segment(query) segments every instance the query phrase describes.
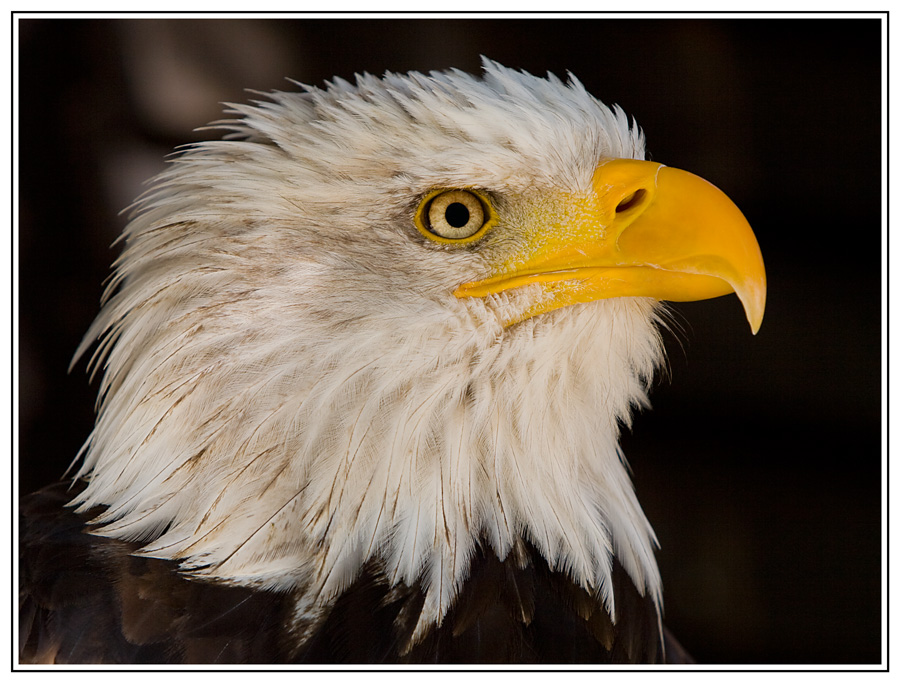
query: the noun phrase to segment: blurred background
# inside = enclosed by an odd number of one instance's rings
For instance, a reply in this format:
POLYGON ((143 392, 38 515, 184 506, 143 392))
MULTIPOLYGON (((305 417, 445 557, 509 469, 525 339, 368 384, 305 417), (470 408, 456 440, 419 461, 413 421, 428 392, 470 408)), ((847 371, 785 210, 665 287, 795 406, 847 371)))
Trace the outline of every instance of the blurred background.
POLYGON ((671 370, 654 384, 653 409, 640 414, 623 441, 640 499, 658 534, 668 625, 700 663, 878 663, 881 656, 881 326, 881 25, 879 19, 606 19, 530 19, 150 20, 19 20, 19 368, 20 490, 23 494, 60 478, 91 430, 97 382, 89 385, 83 360, 67 375, 72 353, 98 310, 102 285, 118 249, 109 247, 126 222, 120 213, 175 146, 216 135, 195 128, 220 117, 222 102, 251 100, 253 90, 296 89, 285 77, 318 86, 335 75, 352 80, 354 73, 458 68, 478 73, 481 54, 536 74, 573 72, 601 101, 622 106, 645 130, 651 159, 697 173, 722 188, 741 207, 755 230, 767 265, 769 289, 766 317, 754 338, 735 297, 676 306, 681 331, 667 338, 671 370))

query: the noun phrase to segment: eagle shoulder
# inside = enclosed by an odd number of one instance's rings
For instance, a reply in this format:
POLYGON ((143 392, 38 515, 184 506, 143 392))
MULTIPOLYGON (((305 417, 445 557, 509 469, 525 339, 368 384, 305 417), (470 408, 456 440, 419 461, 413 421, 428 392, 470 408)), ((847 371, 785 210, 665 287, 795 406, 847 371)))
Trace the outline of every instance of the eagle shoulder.
POLYGON ((79 515, 65 506, 84 484, 57 483, 23 499, 21 506, 20 601, 20 661, 24 663, 185 664, 280 663, 652 663, 692 661, 666 631, 661 639, 655 601, 637 591, 626 571, 614 559, 613 586, 619 617, 614 624, 600 599, 550 567, 537 549, 523 541, 502 561, 491 550, 476 550, 467 582, 442 622, 417 640, 414 634, 426 596, 422 586, 392 585, 379 563, 370 562, 302 643, 292 625, 296 595, 187 579, 171 561, 134 556, 139 545, 86 533, 86 521, 96 510, 79 515))
POLYGON ((96 509, 80 515, 65 506, 84 484, 58 483, 23 498, 20 508, 20 663, 86 664, 235 663, 274 661, 280 654, 279 638, 285 631, 280 618, 289 613, 285 597, 274 593, 188 580, 178 573, 174 562, 134 556, 139 545, 88 534, 84 523, 100 510, 96 509))

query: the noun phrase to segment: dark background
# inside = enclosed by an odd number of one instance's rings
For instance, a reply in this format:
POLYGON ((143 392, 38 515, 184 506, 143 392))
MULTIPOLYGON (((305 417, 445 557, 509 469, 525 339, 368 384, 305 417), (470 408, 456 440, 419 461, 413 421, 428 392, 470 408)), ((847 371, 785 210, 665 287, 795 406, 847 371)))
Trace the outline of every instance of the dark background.
POLYGON ((668 624, 701 663, 877 663, 881 656, 881 296, 881 22, 872 19, 596 19, 424 20, 20 20, 19 27, 20 204, 19 245, 19 364, 20 490, 25 493, 60 477, 91 430, 96 388, 85 377, 83 362, 68 376, 70 356, 99 308, 99 295, 117 249, 108 248, 126 222, 118 212, 130 203, 173 146, 214 135, 193 129, 219 117, 222 101, 243 101, 253 96, 242 89, 294 89, 284 77, 318 85, 334 75, 457 68, 478 72, 480 54, 536 74, 573 72, 600 100, 620 104, 645 130, 652 159, 699 174, 723 188, 745 212, 759 239, 769 278, 768 305, 761 332, 753 338, 735 297, 676 306, 683 330, 668 339, 670 374, 655 383, 652 406, 623 439, 641 501, 658 534, 668 624))

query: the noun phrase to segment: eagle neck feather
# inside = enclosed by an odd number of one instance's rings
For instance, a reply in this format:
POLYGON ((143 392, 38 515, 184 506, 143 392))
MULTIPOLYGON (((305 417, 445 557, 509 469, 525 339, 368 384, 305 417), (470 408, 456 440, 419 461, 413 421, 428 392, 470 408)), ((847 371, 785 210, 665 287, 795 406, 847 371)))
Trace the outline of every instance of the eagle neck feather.
MULTIPOLYGON (((504 560, 524 538, 534 545, 554 568, 597 595, 615 616, 611 576, 612 555, 616 555, 640 591, 659 601, 660 582, 653 554, 654 535, 637 502, 618 443, 619 423, 628 423, 631 409, 646 402, 646 385, 662 353, 655 327, 653 301, 610 300, 561 310, 504 330, 489 306, 469 303, 468 315, 444 319, 434 311, 422 311, 417 329, 398 333, 390 321, 364 316, 355 322, 366 335, 335 334, 324 317, 283 339, 243 336, 238 355, 222 348, 234 316, 210 320, 208 330, 159 328, 156 354, 129 362, 157 367, 156 372, 111 374, 117 401, 104 403, 82 472, 91 482, 79 501, 85 509, 101 501, 109 507, 97 532, 122 538, 148 540, 143 554, 180 562, 182 569, 200 578, 297 592, 304 614, 323 614, 368 561, 380 561, 390 584, 421 585, 426 597, 417 635, 442 619, 466 579, 469 560, 480 543, 504 560), (195 346, 184 358, 169 351, 187 337, 195 346), (445 339, 467 339, 463 346, 436 348, 445 339), (161 383, 177 367, 182 382, 161 383), (157 387, 134 377, 161 378, 157 387)), ((267 312, 256 312, 243 325, 265 330, 267 312)))

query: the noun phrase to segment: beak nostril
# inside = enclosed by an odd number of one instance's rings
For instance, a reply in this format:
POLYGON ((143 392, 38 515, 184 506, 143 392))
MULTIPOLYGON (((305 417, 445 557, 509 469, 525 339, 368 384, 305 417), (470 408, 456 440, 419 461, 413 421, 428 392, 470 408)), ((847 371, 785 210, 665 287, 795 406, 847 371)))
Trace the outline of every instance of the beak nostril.
POLYGON ((646 191, 642 189, 638 189, 621 200, 616 207, 615 212, 620 213, 624 212, 632 208, 642 202, 645 195, 646 195, 646 191))

